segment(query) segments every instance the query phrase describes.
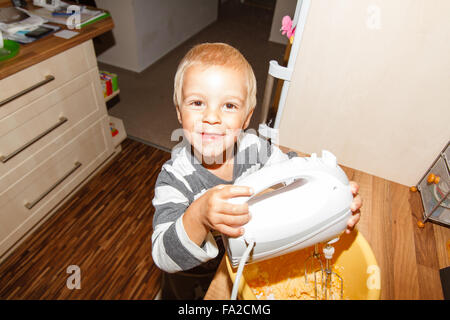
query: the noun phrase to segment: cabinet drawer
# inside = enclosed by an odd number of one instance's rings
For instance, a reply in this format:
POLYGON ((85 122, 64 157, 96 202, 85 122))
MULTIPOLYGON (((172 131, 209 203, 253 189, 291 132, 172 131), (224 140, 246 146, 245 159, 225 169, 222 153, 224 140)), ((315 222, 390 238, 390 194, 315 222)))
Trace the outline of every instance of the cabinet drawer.
MULTIPOLYGON (((49 144, 55 144, 54 140, 64 134, 64 138, 58 143, 65 143, 82 130, 81 121, 85 121, 84 128, 107 114, 101 94, 100 84, 98 78, 98 70, 94 68, 49 94, 20 109, 16 112, 0 120, 0 189, 2 184, 2 176, 49 144)), ((37 163, 58 149, 56 143, 53 147, 47 148, 47 154, 42 154, 40 158, 35 159, 37 163)))
POLYGON ((78 185, 104 161, 114 152, 109 138, 108 116, 105 116, 85 130, 48 159, 37 166, 30 172, 7 189, 0 190, 0 256, 52 209, 68 195, 78 185))
POLYGON ((6 78, 0 81, 0 119, 13 112, 25 105, 43 96, 92 68, 96 66, 95 55, 93 49, 92 41, 88 41, 84 43, 72 48, 46 60, 6 78))

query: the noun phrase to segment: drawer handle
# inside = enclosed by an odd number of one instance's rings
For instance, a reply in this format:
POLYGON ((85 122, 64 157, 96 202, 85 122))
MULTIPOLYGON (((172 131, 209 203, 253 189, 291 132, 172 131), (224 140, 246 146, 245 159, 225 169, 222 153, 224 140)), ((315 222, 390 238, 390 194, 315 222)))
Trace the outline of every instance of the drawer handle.
POLYGON ((28 88, 23 90, 16 94, 2 101, 0 101, 0 107, 24 95, 48 83, 56 79, 55 78, 55 77, 51 75, 47 75, 44 80, 28 88))
POLYGON ((54 130, 69 120, 65 117, 60 117, 58 123, 57 123, 31 140, 10 154, 6 156, 0 156, 0 162, 5 163, 12 158, 33 144, 54 130))
POLYGON ((30 203, 26 203, 25 206, 27 209, 31 209, 47 195, 60 184, 68 177, 80 167, 82 165, 79 161, 75 162, 74 167, 61 178, 55 183, 46 191, 40 195, 37 199, 30 203))

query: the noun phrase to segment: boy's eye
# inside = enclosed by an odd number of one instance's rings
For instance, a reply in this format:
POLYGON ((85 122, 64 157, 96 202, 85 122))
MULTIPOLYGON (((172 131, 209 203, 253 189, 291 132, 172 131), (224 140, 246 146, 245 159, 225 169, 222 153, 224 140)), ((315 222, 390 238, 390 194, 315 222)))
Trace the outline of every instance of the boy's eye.
POLYGON ((237 107, 235 104, 229 103, 227 103, 224 105, 225 109, 229 110, 233 110, 238 108, 237 107))
POLYGON ((196 107, 198 107, 202 106, 202 101, 194 101, 190 104, 196 107))

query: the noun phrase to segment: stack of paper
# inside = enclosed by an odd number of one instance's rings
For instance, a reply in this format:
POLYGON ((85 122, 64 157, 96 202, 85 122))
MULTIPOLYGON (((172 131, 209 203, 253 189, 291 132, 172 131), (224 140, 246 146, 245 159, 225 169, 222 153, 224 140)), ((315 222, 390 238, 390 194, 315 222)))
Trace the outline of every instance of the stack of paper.
POLYGON ((56 31, 60 29, 60 27, 44 24, 48 21, 41 17, 30 14, 24 9, 12 7, 6 8, 0 8, 0 32, 4 31, 4 38, 15 41, 24 44, 30 43, 38 39, 38 37, 33 37, 35 38, 25 36, 27 33, 36 29, 41 26, 45 26, 47 28, 52 29, 56 31))
POLYGON ((14 34, 19 31, 28 30, 32 30, 48 21, 42 18, 37 16, 29 15, 25 10, 20 8, 9 7, 0 9, 0 30, 1 30, 8 34, 14 34))
POLYGON ((64 3, 63 7, 59 8, 59 12, 64 11, 65 9, 66 14, 58 14, 56 15, 51 11, 45 8, 43 8, 28 10, 29 13, 36 15, 44 19, 54 23, 66 25, 70 29, 74 28, 78 29, 98 20, 108 17, 110 13, 100 10, 91 10, 81 6, 69 5, 64 3))

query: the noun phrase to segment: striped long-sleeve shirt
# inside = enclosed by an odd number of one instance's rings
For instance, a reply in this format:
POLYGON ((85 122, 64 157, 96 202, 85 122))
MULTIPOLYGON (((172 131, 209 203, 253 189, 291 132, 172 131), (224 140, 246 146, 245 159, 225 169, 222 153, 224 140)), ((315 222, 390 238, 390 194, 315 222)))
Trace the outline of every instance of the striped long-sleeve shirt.
POLYGON ((216 176, 201 165, 191 152, 189 144, 179 148, 176 152, 172 152, 172 158, 163 165, 156 182, 153 203, 155 210, 153 221, 152 254, 155 264, 161 269, 169 273, 190 270, 205 263, 218 255, 218 248, 215 237, 210 231, 201 247, 189 239, 183 225, 182 217, 189 205, 208 190, 220 184, 232 184, 237 179, 245 176, 265 166, 285 160, 297 154, 293 153, 285 154, 278 148, 265 140, 253 134, 243 134, 238 141, 236 148, 232 181, 226 181, 216 176))

